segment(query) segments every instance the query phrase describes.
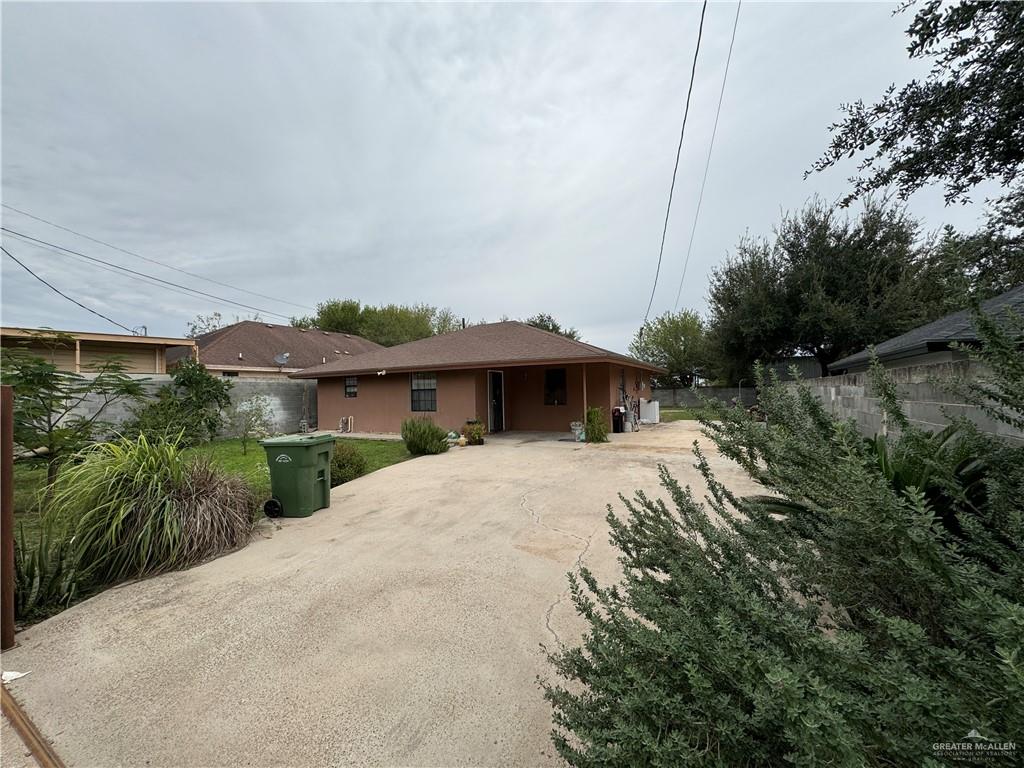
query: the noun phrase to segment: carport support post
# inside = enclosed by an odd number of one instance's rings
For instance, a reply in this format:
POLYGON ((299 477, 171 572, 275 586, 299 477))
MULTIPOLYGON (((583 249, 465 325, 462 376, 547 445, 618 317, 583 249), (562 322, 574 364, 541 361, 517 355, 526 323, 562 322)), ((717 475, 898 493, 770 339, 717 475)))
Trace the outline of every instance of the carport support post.
POLYGON ((586 426, 587 402, 587 363, 582 363, 582 375, 583 397, 583 414, 582 423, 586 426))
POLYGON ((0 649, 5 650, 14 645, 14 529, 13 502, 13 393, 11 385, 0 386, 0 556, 0 580, 3 584, 0 588, 0 649))

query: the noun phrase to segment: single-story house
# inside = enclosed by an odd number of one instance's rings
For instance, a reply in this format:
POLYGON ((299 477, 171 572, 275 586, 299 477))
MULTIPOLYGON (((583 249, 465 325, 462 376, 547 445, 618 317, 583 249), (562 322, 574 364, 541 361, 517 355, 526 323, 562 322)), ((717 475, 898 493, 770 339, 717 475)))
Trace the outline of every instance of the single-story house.
POLYGON ((0 344, 6 348, 19 348, 51 362, 62 372, 87 373, 112 357, 118 357, 125 366, 124 372, 130 374, 163 374, 167 372, 167 354, 169 349, 182 349, 189 355, 195 344, 191 339, 40 329, 4 327, 0 329, 0 344))
POLYGON ((459 430, 468 420, 480 420, 491 433, 509 430, 568 432, 572 421, 582 421, 587 407, 600 406, 611 423, 611 408, 621 405, 625 396, 634 400, 651 398, 651 375, 666 372, 658 366, 514 321, 471 326, 465 329, 333 361, 301 371, 291 377, 317 380, 318 421, 321 429, 337 429, 342 419, 352 418, 351 428, 357 432, 399 433, 402 421, 411 417, 429 417, 442 428, 459 430))
POLYGON ((385 349, 380 345, 356 335, 253 321, 242 321, 199 336, 195 340, 195 346, 172 350, 168 353, 168 363, 171 367, 191 355, 198 355, 197 359, 210 371, 223 377, 284 378, 303 369, 371 351, 385 349))
MULTIPOLYGON (((962 350, 953 349, 953 344, 974 345, 979 343, 978 334, 974 328, 970 310, 963 309, 876 345, 873 349, 881 364, 887 368, 897 368, 955 361, 965 359, 968 355, 962 350)), ((1008 310, 1024 317, 1024 284, 981 303, 981 311, 999 322, 1005 318, 1008 310)), ((865 349, 855 354, 829 364, 828 369, 833 375, 866 371, 870 367, 871 349, 865 349)))

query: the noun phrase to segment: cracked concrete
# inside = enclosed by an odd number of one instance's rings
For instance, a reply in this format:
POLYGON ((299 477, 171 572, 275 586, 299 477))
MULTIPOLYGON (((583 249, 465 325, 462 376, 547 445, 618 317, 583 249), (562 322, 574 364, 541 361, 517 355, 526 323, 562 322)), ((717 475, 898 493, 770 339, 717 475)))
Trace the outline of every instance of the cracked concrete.
MULTIPOLYGON (((18 635, 19 647, 3 654, 3 667, 34 670, 10 687, 69 766, 374 765, 488 765, 543 766, 560 764, 550 742, 550 711, 536 683, 537 675, 550 675, 541 644, 577 641, 585 627, 568 598, 566 573, 584 563, 606 584, 619 573, 615 553, 607 541, 606 505, 638 488, 659 495, 655 465, 664 460, 682 482, 700 483, 689 447, 698 433, 691 423, 676 421, 592 447, 511 433, 470 448, 395 465, 333 490, 332 507, 306 519, 283 520, 280 528, 241 551, 195 568, 110 590, 18 635)), ((754 489, 750 482, 705 445, 722 479, 738 493, 754 489)))

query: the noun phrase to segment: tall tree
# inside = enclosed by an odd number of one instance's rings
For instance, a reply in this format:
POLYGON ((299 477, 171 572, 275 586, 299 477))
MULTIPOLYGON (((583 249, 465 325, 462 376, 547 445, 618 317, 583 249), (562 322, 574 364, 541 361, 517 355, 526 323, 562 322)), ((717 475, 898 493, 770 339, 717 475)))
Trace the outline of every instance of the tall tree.
POLYGON ((693 386, 698 375, 707 375, 706 345, 704 324, 698 314, 690 310, 683 310, 676 313, 667 312, 647 322, 636 334, 629 347, 630 353, 639 359, 667 369, 668 375, 656 377, 655 381, 658 386, 693 386))
POLYGON ((392 346, 429 337, 434 333, 432 324, 435 308, 423 304, 411 306, 391 304, 385 306, 375 307, 367 306, 363 308, 360 323, 360 335, 385 346, 392 346))
POLYGON ((752 379, 753 364, 759 360, 773 359, 789 347, 793 322, 793 309, 788 299, 786 281, 786 265, 783 257, 767 240, 744 237, 740 242, 735 253, 727 257, 724 264, 711 270, 708 300, 710 313, 707 337, 707 355, 718 377, 729 383, 735 383, 743 378, 752 379))
POLYGON ((908 29, 910 58, 930 60, 933 67, 923 80, 914 80, 899 89, 892 85, 877 103, 869 106, 860 100, 844 106, 845 118, 829 128, 833 134, 829 148, 811 169, 819 172, 849 157, 861 157, 846 203, 874 190, 893 188, 903 197, 936 180, 944 181, 947 202, 966 200, 973 187, 986 180, 998 180, 1006 192, 995 203, 1001 214, 1018 225, 1024 220, 1024 184, 1020 178, 1024 160, 1024 3, 964 1, 952 4, 931 0, 918 9, 908 29))
MULTIPOLYGON (((225 327, 228 323, 221 313, 216 311, 206 315, 202 314, 197 314, 194 319, 187 323, 186 337, 194 339, 225 327)), ((244 317, 235 314, 232 323, 238 323, 244 320, 262 322, 261 316, 257 313, 244 317)))
POLYGON ((435 334, 451 332, 461 327, 461 323, 450 308, 440 308, 426 304, 408 305, 391 304, 378 306, 364 305, 353 299, 332 299, 318 304, 316 315, 292 319, 292 324, 297 327, 316 328, 322 330, 355 334, 385 346, 391 346, 428 337, 435 334))
POLYGON ((735 255, 712 272, 709 300, 711 313, 709 335, 712 353, 724 378, 734 381, 748 376, 753 362, 800 354, 813 355, 818 361, 824 376, 829 362, 904 332, 943 313, 941 303, 927 298, 918 278, 925 248, 919 242, 920 225, 899 206, 868 199, 857 217, 841 216, 818 199, 797 213, 784 215, 772 241, 743 239, 735 255))
POLYGON ((522 321, 528 325, 560 335, 573 340, 579 341, 581 338, 579 331, 575 328, 566 326, 564 327, 551 315, 547 313, 538 313, 522 321))
POLYGON ((307 328, 316 328, 327 331, 356 334, 360 336, 362 307, 359 301, 351 299, 334 299, 318 303, 315 315, 292 319, 293 326, 307 328))

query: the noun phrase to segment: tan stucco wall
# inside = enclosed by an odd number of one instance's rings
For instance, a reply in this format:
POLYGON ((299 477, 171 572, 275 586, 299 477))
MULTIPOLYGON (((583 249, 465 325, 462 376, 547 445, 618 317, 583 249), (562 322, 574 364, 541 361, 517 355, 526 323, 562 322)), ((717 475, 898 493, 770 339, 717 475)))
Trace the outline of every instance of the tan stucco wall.
MULTIPOLYGON (((88 373, 111 358, 116 356, 124 364, 126 373, 141 374, 157 374, 166 372, 165 347, 134 343, 128 344, 106 343, 83 340, 79 342, 81 372, 88 373)), ((76 356, 74 343, 56 348, 40 345, 24 345, 20 343, 24 339, 16 337, 4 337, 2 346, 23 350, 29 354, 43 358, 53 363, 62 371, 76 372, 76 356)))
POLYGON ((406 373, 390 374, 385 376, 365 375, 358 377, 358 395, 354 398, 344 397, 344 377, 321 379, 317 382, 318 425, 320 429, 337 429, 339 420, 343 416, 354 416, 354 430, 361 432, 396 433, 400 431, 402 420, 414 417, 428 417, 445 429, 461 429, 467 419, 478 418, 477 403, 477 371, 443 371, 437 373, 437 412, 412 412, 410 374, 406 373))
MULTIPOLYGON (((403 419, 426 415, 443 428, 460 430, 467 419, 476 418, 485 424, 489 424, 489 401, 488 370, 438 372, 437 411, 433 413, 412 413, 411 408, 410 374, 404 373, 384 376, 364 375, 358 377, 358 395, 354 398, 344 398, 344 378, 328 378, 317 381, 318 425, 320 429, 337 429, 341 416, 354 416, 354 430, 361 432, 398 433, 403 419)), ((500 368, 504 374, 505 430, 569 432, 570 422, 584 419, 583 380, 583 365, 572 364, 563 366, 529 366, 500 368), (544 372, 548 368, 566 368, 567 402, 559 405, 544 405, 544 372)), ((619 376, 624 367, 605 363, 591 363, 586 366, 587 406, 603 408, 611 424, 611 408, 619 404, 619 376)), ((632 367, 625 367, 627 391, 635 397, 651 398, 649 373, 632 367), (635 382, 642 376, 642 384, 638 389, 635 382)))
POLYGON ((609 368, 609 378, 610 400, 613 407, 621 405, 620 387, 624 371, 625 377, 625 388, 627 393, 633 397, 650 400, 652 396, 651 387, 651 378, 649 373, 640 369, 628 366, 622 366, 611 364, 609 368))

